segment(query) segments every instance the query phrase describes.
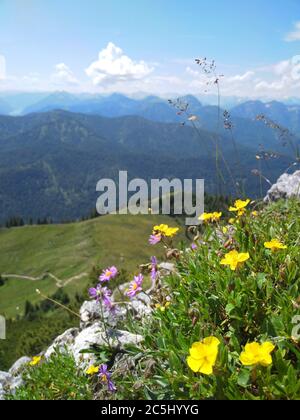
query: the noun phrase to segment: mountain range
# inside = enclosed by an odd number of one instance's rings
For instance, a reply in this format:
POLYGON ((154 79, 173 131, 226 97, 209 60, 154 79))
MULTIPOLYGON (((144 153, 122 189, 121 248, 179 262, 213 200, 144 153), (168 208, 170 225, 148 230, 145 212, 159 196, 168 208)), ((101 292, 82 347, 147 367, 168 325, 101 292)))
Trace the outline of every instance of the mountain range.
MULTIPOLYGON (((58 110, 36 113, 18 117, 0 116, 0 221, 3 222, 13 215, 36 219, 47 217, 57 221, 75 219, 87 214, 95 205, 97 199, 96 188, 97 181, 102 178, 118 179, 119 170, 127 170, 130 178, 142 178, 148 180, 155 178, 204 178, 206 182, 206 191, 211 193, 236 194, 236 181, 245 184, 246 192, 253 197, 261 195, 260 179, 252 175, 251 171, 257 168, 257 162, 255 158, 260 141, 269 147, 280 146, 277 135, 261 122, 240 118, 236 119, 237 142, 233 142, 227 130, 221 130, 219 136, 205 126, 212 128, 217 110, 215 107, 204 107, 200 105, 206 124, 196 129, 188 125, 183 126, 179 123, 157 122, 137 115, 111 118, 103 117, 99 115, 58 110), (224 158, 220 155, 219 166, 225 181, 220 182, 220 174, 216 175, 215 149, 217 139, 224 158)), ((273 180, 290 164, 292 158, 286 150, 280 158, 270 162, 263 162, 264 175, 273 180)), ((267 189, 268 185, 264 183, 263 192, 267 189)), ((171 112, 176 113, 170 106, 171 112)))

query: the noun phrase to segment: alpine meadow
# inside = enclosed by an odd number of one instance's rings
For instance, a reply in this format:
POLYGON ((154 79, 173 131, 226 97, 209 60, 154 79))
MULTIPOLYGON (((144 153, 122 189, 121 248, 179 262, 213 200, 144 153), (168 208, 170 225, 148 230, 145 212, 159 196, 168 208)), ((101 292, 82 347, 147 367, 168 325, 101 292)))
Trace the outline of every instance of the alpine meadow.
POLYGON ((88 0, 1 0, 0 11, 0 401, 33 401, 78 400, 97 401, 100 415, 134 417, 139 413, 147 415, 199 415, 203 401, 253 401, 300 400, 300 12, 298 0, 256 0, 250 1, 158 0, 88 0))

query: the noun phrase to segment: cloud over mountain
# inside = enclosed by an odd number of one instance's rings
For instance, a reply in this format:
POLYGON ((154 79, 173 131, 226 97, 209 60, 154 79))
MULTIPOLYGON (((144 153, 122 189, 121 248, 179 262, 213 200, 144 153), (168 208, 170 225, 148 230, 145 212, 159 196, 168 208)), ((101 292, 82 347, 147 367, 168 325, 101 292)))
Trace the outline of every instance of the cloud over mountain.
POLYGON ((137 62, 124 54, 123 50, 111 42, 99 53, 98 59, 89 66, 86 70, 87 77, 90 77, 94 85, 112 85, 118 82, 130 81, 134 81, 143 79, 153 71, 153 67, 149 66, 146 62, 142 60, 137 62))

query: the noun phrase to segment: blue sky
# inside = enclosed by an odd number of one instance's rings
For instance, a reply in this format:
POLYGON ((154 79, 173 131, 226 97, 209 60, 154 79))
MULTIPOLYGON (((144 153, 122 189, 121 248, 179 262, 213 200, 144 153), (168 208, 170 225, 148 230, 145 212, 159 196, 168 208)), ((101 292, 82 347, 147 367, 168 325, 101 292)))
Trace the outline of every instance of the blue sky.
POLYGON ((194 63, 196 57, 214 58, 218 64, 220 73, 224 74, 224 94, 244 96, 300 96, 300 68, 300 9, 299 0, 209 0, 108 0, 0 0, 0 90, 11 89, 38 90, 61 90, 101 92, 120 91, 127 93, 141 91, 156 93, 202 91, 205 87, 204 77, 194 63))

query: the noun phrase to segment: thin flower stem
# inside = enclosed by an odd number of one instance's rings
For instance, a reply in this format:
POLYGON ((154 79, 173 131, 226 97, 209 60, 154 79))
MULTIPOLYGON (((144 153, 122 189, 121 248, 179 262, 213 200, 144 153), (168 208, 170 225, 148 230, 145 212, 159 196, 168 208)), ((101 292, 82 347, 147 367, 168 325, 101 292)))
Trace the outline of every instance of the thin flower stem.
POLYGON ((107 326, 104 315, 103 305, 101 299, 100 301, 100 307, 102 319, 103 321, 104 329, 106 337, 107 344, 110 349, 111 351, 112 349, 110 342, 107 326))
POLYGON ((77 313, 73 311, 64 305, 53 299, 48 297, 49 296, 44 295, 40 290, 36 290, 37 294, 38 294, 46 300, 47 300, 53 303, 58 306, 67 311, 71 314, 81 319, 81 316, 77 313))

